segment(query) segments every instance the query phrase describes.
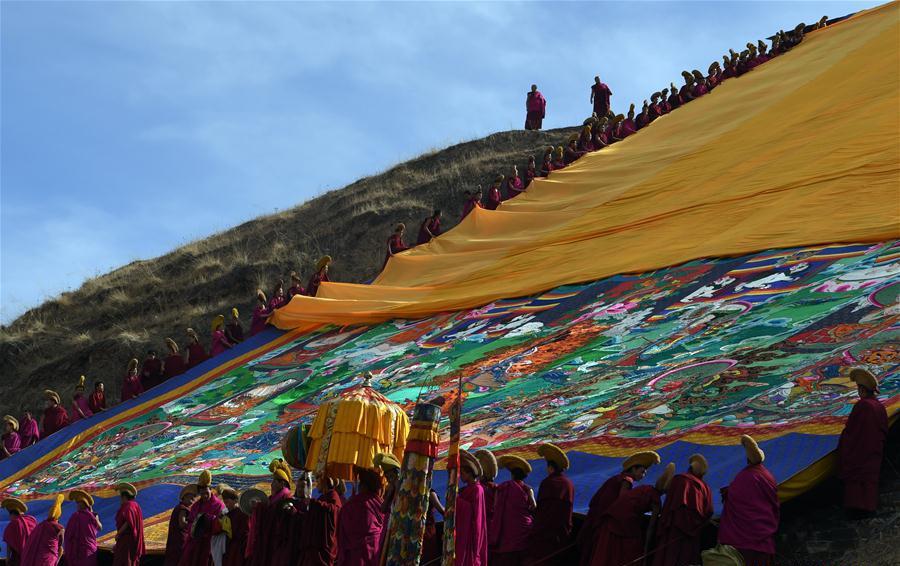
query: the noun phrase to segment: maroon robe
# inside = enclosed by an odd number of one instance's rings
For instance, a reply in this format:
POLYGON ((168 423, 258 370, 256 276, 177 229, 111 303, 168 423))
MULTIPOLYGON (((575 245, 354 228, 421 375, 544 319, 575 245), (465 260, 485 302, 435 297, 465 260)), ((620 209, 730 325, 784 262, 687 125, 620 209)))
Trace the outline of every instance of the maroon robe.
POLYGON ((656 550, 653 559, 653 566, 682 566, 701 563, 701 533, 714 512, 711 489, 702 479, 689 472, 674 476, 667 491, 665 501, 658 524, 656 550))
POLYGON ((236 507, 227 513, 231 526, 231 537, 228 541, 225 555, 223 557, 223 566, 242 566, 248 562, 245 557, 249 535, 249 523, 250 517, 239 508, 236 507))
POLYGON ((779 522, 779 502, 777 494, 777 485, 773 476, 762 464, 747 466, 737 474, 730 484, 723 492, 724 507, 718 530, 718 542, 734 547, 744 555, 746 566, 773 563, 775 550, 774 536, 777 531, 779 522))
POLYGON ((708 87, 704 84, 697 83, 694 87, 692 91, 693 98, 697 98, 704 95, 708 93, 709 91, 708 87))
POLYGON ((127 401, 138 396, 144 392, 144 390, 139 377, 137 374, 125 374, 121 388, 121 402, 127 401))
POLYGON ((290 491, 286 488, 270 496, 267 502, 261 503, 255 508, 248 524, 249 531, 245 554, 248 564, 255 566, 291 566, 298 564, 299 542, 302 531, 298 533, 296 517, 304 515, 293 506, 290 491))
POLYGON ((186 368, 186 365, 182 356, 176 352, 166 357, 164 361, 164 379, 167 380, 171 378, 183 374, 186 368))
POLYGON ((487 196, 484 208, 488 210, 496 210, 499 206, 502 201, 501 191, 498 185, 494 184, 488 189, 487 196))
POLYGON ((308 282, 307 286, 307 290, 308 296, 313 297, 317 296, 318 289, 321 283, 330 281, 329 280, 327 272, 317 272, 311 276, 308 282))
POLYGON ((463 487, 458 493, 456 513, 456 558, 455 565, 460 566, 487 566, 488 560, 488 547, 487 532, 488 526, 485 508, 484 488, 477 481, 463 487))
POLYGON ((440 218, 428 217, 421 224, 416 244, 421 245, 429 242, 433 237, 437 237, 440 233, 440 218))
POLYGON ((429 494, 429 500, 426 513, 425 530, 423 538, 422 553, 420 565, 428 564, 436 560, 441 556, 442 548, 442 541, 437 527, 437 523, 435 515, 436 511, 431 504, 431 494, 435 491, 432 489, 429 494))
POLYGON ((207 360, 209 356, 201 343, 197 342, 192 342, 187 346, 188 356, 186 364, 188 369, 192 368, 207 360))
POLYGON ((6 544, 7 550, 7 566, 19 566, 29 537, 37 525, 36 519, 29 515, 12 515, 11 513, 9 522, 6 527, 3 534, 3 540, 6 544))
POLYGON ((341 506, 338 523, 337 540, 338 553, 337 566, 378 566, 380 557, 380 545, 383 528, 386 526, 387 518, 382 509, 383 502, 379 494, 372 493, 360 493, 351 497, 346 504, 341 506))
POLYGON ((298 282, 289 288, 287 294, 289 300, 296 295, 306 295, 306 291, 302 285, 298 282))
POLYGON ((209 357, 214 357, 224 352, 233 346, 228 341, 223 330, 217 330, 212 332, 211 339, 211 345, 209 357))
POLYGON ((545 116, 546 108, 546 101, 542 94, 538 91, 530 92, 527 93, 526 107, 527 115, 526 113, 525 130, 540 130, 542 126, 542 121, 545 116))
POLYGON ((639 486, 623 494, 613 502, 601 518, 601 523, 592 557, 591 566, 621 566, 627 564, 634 564, 644 554, 645 538, 643 523, 643 514, 660 504, 660 493, 652 486, 639 486))
POLYGON ((396 233, 390 236, 387 241, 387 249, 384 262, 382 269, 386 266, 389 259, 396 254, 409 249, 406 245, 401 235, 396 233))
POLYGON ((585 154, 586 152, 573 148, 571 144, 565 148, 564 153, 564 164, 568 165, 574 162, 585 154))
MULTIPOLYGON (((226 325, 225 330, 227 339, 234 344, 244 341, 244 334, 243 329, 239 321, 233 321, 226 325)), ((296 287, 300 289, 298 294, 305 295, 305 289, 298 284, 296 287)))
POLYGON ((64 527, 55 520, 47 519, 37 525, 28 537, 22 556, 21 566, 56 566, 61 552, 59 536, 64 527))
POLYGON ((552 161, 546 160, 542 162, 542 166, 540 174, 541 177, 548 177, 549 175, 554 169, 552 161))
POLYGON ((641 129, 645 127, 650 123, 649 111, 648 109, 648 113, 641 112, 635 119, 635 125, 636 129, 641 129))
POLYGON ((598 128, 597 130, 592 132, 592 138, 591 142, 595 150, 600 150, 608 145, 608 138, 607 133, 605 128, 601 130, 598 128))
POLYGON ((341 508, 341 500, 336 491, 332 489, 309 502, 309 508, 303 522, 300 544, 300 552, 298 566, 333 566, 337 557, 337 534, 338 518, 341 508))
POLYGON ((536 171, 534 166, 530 165, 526 168, 525 180, 523 190, 529 186, 536 176, 536 171))
POLYGON ((141 380, 144 391, 161 383, 163 375, 162 372, 162 361, 158 358, 147 358, 142 362, 141 376, 141 380))
POLYGON ((23 419, 20 424, 20 429, 19 433, 21 441, 21 447, 24 448, 35 444, 41 437, 41 436, 37 420, 33 418, 27 419, 23 419))
POLYGON ((597 117, 602 118, 609 114, 610 106, 610 98, 612 93, 608 86, 602 82, 600 83, 594 83, 591 87, 593 98, 593 110, 597 115, 597 117))
POLYGON ((117 531, 125 525, 126 528, 116 541, 113 552, 113 566, 139 566, 141 558, 146 552, 143 533, 144 529, 142 512, 140 507, 135 500, 123 502, 116 514, 115 521, 117 531))
POLYGON ((528 546, 532 527, 532 515, 534 511, 531 501, 528 486, 520 480, 509 480, 497 486, 493 519, 489 523, 489 545, 491 552, 490 566, 519 566, 524 563, 523 553, 528 546))
POLYGON ((843 507, 868 511, 875 511, 878 503, 878 493, 879 477, 888 425, 887 413, 883 405, 874 397, 860 398, 854 406, 849 416, 838 445, 839 475, 844 484, 843 507))
POLYGON ((77 392, 73 397, 72 409, 70 412, 70 422, 74 422, 81 419, 83 413, 85 419, 93 416, 93 412, 90 408, 88 401, 81 392, 77 392))
POLYGON ((544 566, 551 566, 555 564, 561 564, 561 555, 555 553, 569 545, 569 540, 572 528, 572 516, 574 496, 574 487, 571 481, 561 472, 556 471, 547 476, 541 483, 538 491, 537 502, 537 507, 534 518, 532 534, 528 551, 529 559, 544 566))
MULTIPOLYGON (((520 177, 516 176, 507 178, 505 182, 507 195, 506 200, 514 198, 524 192, 524 186, 520 177)), ((532 180, 535 171, 531 168, 532 180)))
MULTIPOLYGON (((267 318, 272 314, 268 307, 257 305, 253 310, 249 335, 253 336, 265 329, 267 322, 267 318)), ((312 279, 307 287, 307 290, 310 295, 308 296, 315 296, 315 289, 311 290, 312 279)))
POLYGON ((43 423, 43 430, 41 434, 41 438, 46 438, 55 432, 63 428, 69 424, 69 418, 67 410, 59 405, 55 405, 44 410, 43 423))
POLYGON ((667 103, 670 109, 669 111, 673 110, 681 106, 683 102, 678 92, 674 92, 668 97, 667 103))
POLYGON ((288 302, 286 297, 283 295, 275 295, 270 300, 268 306, 270 311, 273 311, 277 309, 281 308, 288 302))
MULTIPOLYGON (((14 431, 2 434, 2 444, 6 451, 10 456, 17 452, 21 449, 21 439, 18 433, 14 431)), ((5 453, 0 453, 0 459, 7 457, 5 453)))
POLYGON ((190 509, 182 503, 179 503, 172 511, 170 516, 164 561, 164 566, 177 566, 186 544, 189 537, 191 525, 188 523, 182 528, 179 518, 183 517, 186 519, 190 509))
POLYGON ((617 137, 623 139, 633 134, 637 131, 634 120, 631 118, 627 118, 621 122, 620 129, 617 137))
POLYGON ((91 511, 78 509, 69 519, 66 524, 64 534, 64 553, 66 566, 97 566, 98 562, 97 533, 98 534, 97 520, 91 511))
POLYGON ((582 566, 590 565, 597 534, 602 522, 603 515, 618 498, 622 492, 633 488, 634 479, 623 471, 607 479, 593 496, 589 504, 589 509, 578 535, 578 541, 582 566))
POLYGON ((497 485, 494 481, 487 481, 483 479, 479 479, 479 483, 484 489, 485 508, 488 524, 489 524, 493 517, 495 508, 495 504, 497 485))

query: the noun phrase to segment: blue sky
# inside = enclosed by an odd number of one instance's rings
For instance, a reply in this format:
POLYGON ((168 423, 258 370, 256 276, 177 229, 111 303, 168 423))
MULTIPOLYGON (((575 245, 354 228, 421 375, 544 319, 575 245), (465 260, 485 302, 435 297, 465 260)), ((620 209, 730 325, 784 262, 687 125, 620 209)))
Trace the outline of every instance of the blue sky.
POLYGON ((549 101, 546 128, 573 125, 590 113, 589 86, 597 73, 612 87, 614 108, 624 109, 680 77, 680 70, 705 67, 724 53, 785 27, 876 6, 877 2, 517 3, 348 3, 4 2, 0 11, 0 95, 0 318, 6 324, 25 310, 129 261, 152 257, 257 216, 284 209, 429 150, 523 125, 524 92, 535 81, 549 101))

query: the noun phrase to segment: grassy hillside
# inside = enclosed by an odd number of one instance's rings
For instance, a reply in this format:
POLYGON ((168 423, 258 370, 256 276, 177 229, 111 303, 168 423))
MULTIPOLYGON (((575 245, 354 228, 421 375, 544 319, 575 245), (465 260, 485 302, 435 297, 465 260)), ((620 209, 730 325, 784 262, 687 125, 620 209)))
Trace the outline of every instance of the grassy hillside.
POLYGON ((305 281, 316 258, 327 253, 336 259, 331 271, 333 281, 364 282, 374 277, 382 265, 386 240, 397 221, 408 225, 407 243, 415 239, 420 221, 435 207, 444 210, 444 227, 458 223, 466 189, 486 184, 516 163, 523 173, 529 155, 539 156, 548 143, 561 144, 574 129, 539 132, 515 131, 496 134, 427 154, 274 215, 265 216, 179 248, 161 257, 135 262, 85 282, 80 288, 30 310, 0 331, 0 414, 19 414, 24 406, 36 410, 42 406, 41 391, 55 388, 68 403, 79 375, 105 380, 109 399, 119 399, 119 385, 130 357, 142 358, 148 347, 165 352, 164 338, 168 336, 183 344, 187 327, 194 327, 203 339, 212 317, 238 307, 247 328, 256 288, 270 289, 278 277, 287 280, 291 270, 300 272, 305 281))

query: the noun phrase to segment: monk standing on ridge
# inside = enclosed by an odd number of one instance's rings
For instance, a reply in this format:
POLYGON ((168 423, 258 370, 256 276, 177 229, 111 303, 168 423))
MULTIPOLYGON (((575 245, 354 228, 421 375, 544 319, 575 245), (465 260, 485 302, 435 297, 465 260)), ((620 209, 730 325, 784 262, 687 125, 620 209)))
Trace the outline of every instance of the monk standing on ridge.
POLYGON ((740 552, 744 559, 745 566, 770 566, 774 564, 775 547, 774 536, 778 529, 780 514, 777 492, 777 484, 773 476, 763 465, 765 454, 750 436, 742 435, 741 441, 746 453, 748 465, 735 476, 730 485, 721 490, 724 506, 719 526, 718 539, 719 544, 730 545, 740 552))
POLYGON ((543 96, 537 89, 537 85, 532 84, 531 90, 527 93, 526 102, 526 113, 525 130, 540 130, 542 127, 542 121, 545 117, 546 107, 546 100, 543 96))
POLYGON ((496 210, 500 205, 503 199, 502 200, 501 188, 505 180, 504 175, 498 175, 487 191, 487 197, 484 206, 485 209, 490 210, 496 210))
POLYGON ((877 509, 879 478, 888 426, 887 412, 877 398, 878 382, 872 373, 862 368, 856 368, 850 371, 850 379, 857 384, 859 399, 852 409, 840 438, 838 447, 839 465, 839 476, 844 484, 843 504, 846 509, 858 512, 872 513, 877 509))
POLYGON ((654 451, 644 451, 632 455, 625 459, 622 466, 622 471, 606 480, 593 496, 589 504, 589 509, 577 538, 579 547, 582 566, 590 565, 598 533, 603 515, 618 498, 632 489, 634 483, 644 478, 649 468, 660 462, 660 456, 654 451))
POLYGON ((668 489, 659 522, 656 549, 652 562, 653 566, 685 566, 701 563, 701 536, 703 528, 707 525, 714 511, 711 490, 703 479, 708 469, 708 461, 700 454, 690 455, 688 470, 684 473, 675 475, 668 489))
POLYGON ((612 93, 610 89, 606 84, 602 83, 599 76, 595 76, 594 83, 591 87, 590 101, 593 107, 593 111, 598 118, 608 117, 610 112, 610 100, 612 93))
POLYGON ((565 565, 563 556, 558 552, 569 545, 573 522, 574 485, 564 473, 569 467, 569 461, 564 451, 552 444, 547 443, 538 446, 538 454, 544 458, 547 464, 548 475, 541 483, 538 490, 537 503, 530 543, 525 564, 538 564, 542 566, 565 565))

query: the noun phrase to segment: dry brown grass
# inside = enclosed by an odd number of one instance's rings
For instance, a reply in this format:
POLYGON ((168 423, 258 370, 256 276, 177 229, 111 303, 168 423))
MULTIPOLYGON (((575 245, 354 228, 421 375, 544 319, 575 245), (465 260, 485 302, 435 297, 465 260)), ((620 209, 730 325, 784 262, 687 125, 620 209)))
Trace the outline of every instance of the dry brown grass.
POLYGON ((0 331, 0 413, 18 413, 24 405, 36 410, 42 389, 55 388, 67 400, 79 375, 106 380, 110 398, 115 399, 127 359, 141 356, 149 348, 163 350, 166 335, 183 343, 187 326, 206 336, 210 319, 217 314, 227 314, 232 306, 238 307, 247 322, 259 287, 269 294, 275 281, 281 277, 289 285, 289 271, 299 271, 305 281, 316 258, 327 253, 335 258, 332 274, 336 280, 355 282, 370 281, 382 264, 384 242, 395 222, 405 222, 413 239, 420 221, 435 207, 443 209, 447 227, 458 221, 464 189, 485 184, 499 172, 505 173, 514 162, 523 171, 529 154, 537 154, 548 142, 563 140, 571 130, 545 132, 505 132, 440 150, 432 149, 407 161, 291 208, 272 213, 203 239, 193 240, 158 258, 136 261, 85 281, 77 290, 63 294, 29 311, 0 331))

